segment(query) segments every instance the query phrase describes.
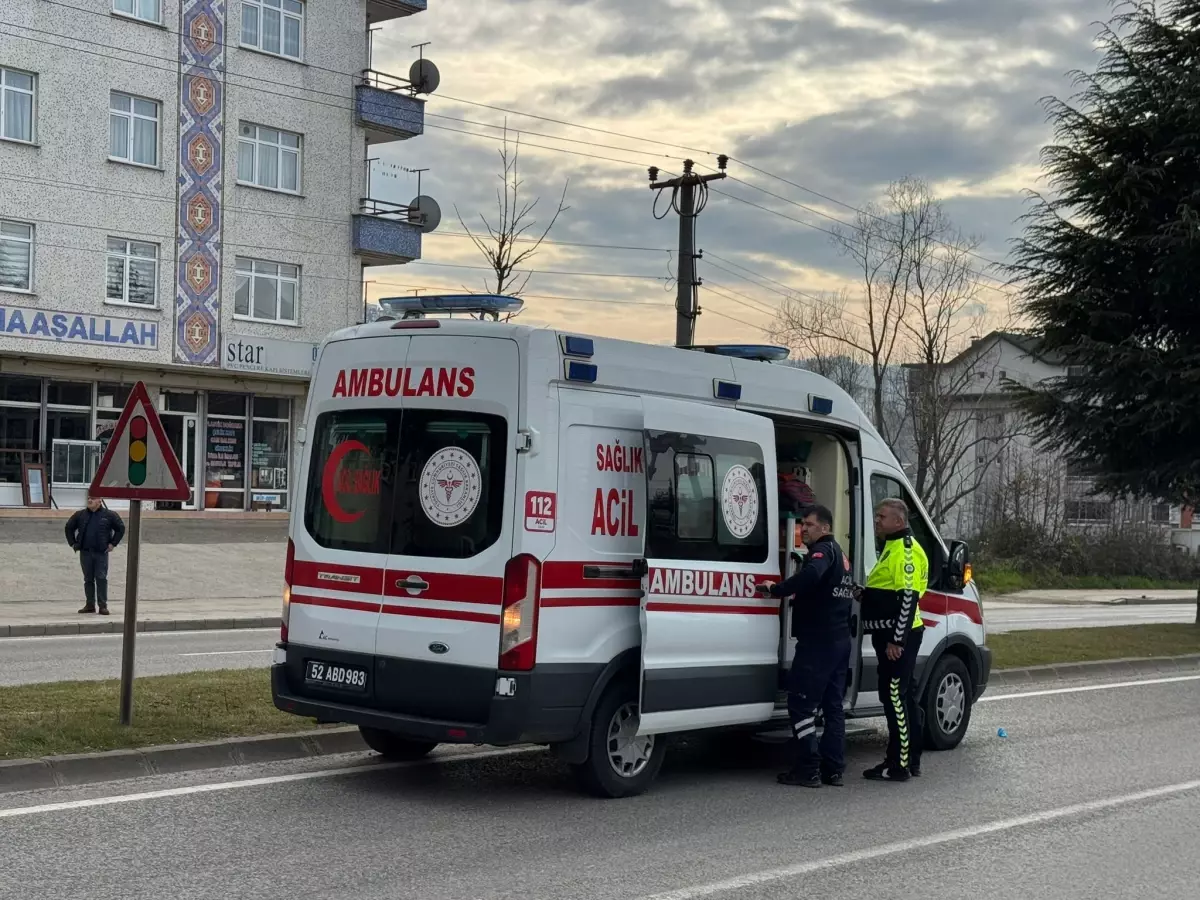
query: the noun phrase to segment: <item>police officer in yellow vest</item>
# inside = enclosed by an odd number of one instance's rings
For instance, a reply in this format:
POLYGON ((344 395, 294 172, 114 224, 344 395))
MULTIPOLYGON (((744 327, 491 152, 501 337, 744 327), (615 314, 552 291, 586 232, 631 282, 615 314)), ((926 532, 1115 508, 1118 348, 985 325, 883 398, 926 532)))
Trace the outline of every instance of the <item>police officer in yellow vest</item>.
POLYGON ((887 755, 883 763, 863 773, 867 779, 889 781, 906 781, 913 776, 919 776, 924 719, 913 676, 923 634, 919 604, 928 584, 928 558, 909 528, 909 510, 902 499, 886 499, 879 504, 874 514, 874 529, 880 551, 876 564, 869 574, 862 598, 862 618, 865 632, 870 633, 878 662, 878 686, 889 729, 887 755))

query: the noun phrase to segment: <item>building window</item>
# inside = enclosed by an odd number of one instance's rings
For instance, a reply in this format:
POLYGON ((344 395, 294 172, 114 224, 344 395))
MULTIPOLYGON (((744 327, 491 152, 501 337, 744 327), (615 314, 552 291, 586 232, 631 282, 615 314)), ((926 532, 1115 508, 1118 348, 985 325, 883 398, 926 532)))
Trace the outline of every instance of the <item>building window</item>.
POLYGON ((1066 500, 1064 512, 1068 524, 1098 523, 1109 522, 1111 518, 1111 502, 1099 500, 1066 500))
POLYGON ((158 167, 160 103, 119 92, 113 91, 110 95, 110 159, 133 164, 154 167, 158 167))
POLYGON ((238 183, 286 192, 297 193, 300 188, 301 146, 301 135, 247 123, 242 123, 239 130, 238 149, 238 183))
POLYGON ((274 508, 287 509, 289 485, 290 402, 287 398, 254 397, 252 411, 251 458, 251 500, 268 500, 274 508))
POLYGON ((1168 503, 1156 503, 1152 505, 1150 519, 1153 524, 1169 524, 1172 518, 1171 513, 1171 505, 1168 503))
MULTIPOLYGON (((92 442, 94 434, 92 429, 93 387, 92 382, 73 382, 50 380, 46 386, 46 447, 49 452, 52 482, 59 483, 60 472, 56 467, 59 463, 57 445, 61 442, 92 442)), ((86 454, 79 449, 79 460, 84 461, 86 454)), ((63 465, 69 467, 70 463, 64 458, 63 465)), ((68 471, 64 467, 63 475, 68 471)))
POLYGON ((237 257, 236 262, 237 282, 234 313, 236 318, 296 325, 300 285, 300 270, 298 266, 237 257))
POLYGON ((242 0, 242 27, 241 42, 242 46, 297 60, 303 59, 302 50, 304 4, 298 0, 242 0))
POLYGON ((243 394, 208 393, 208 413, 206 418, 204 455, 205 463, 205 509, 245 509, 246 407, 247 397, 243 394))
POLYGON ((152 307, 156 306, 156 296, 158 269, 158 248, 156 244, 109 237, 107 243, 106 301, 110 303, 152 307))
POLYGON ((51 481, 54 486, 85 488, 90 485, 97 471, 101 449, 101 441, 54 440, 51 458, 51 481))
POLYGON ((113 5, 114 12, 144 21, 156 24, 161 24, 160 5, 160 0, 114 0, 113 5))
POLYGON ((10 375, 0 375, 0 483, 21 483, 22 463, 40 462, 41 430, 41 379, 10 375))
POLYGON ((0 219, 0 289, 28 292, 32 290, 32 280, 34 256, 34 228, 33 224, 0 219))
POLYGON ((35 76, 31 73, 0 67, 0 137, 9 140, 31 143, 34 141, 35 76))

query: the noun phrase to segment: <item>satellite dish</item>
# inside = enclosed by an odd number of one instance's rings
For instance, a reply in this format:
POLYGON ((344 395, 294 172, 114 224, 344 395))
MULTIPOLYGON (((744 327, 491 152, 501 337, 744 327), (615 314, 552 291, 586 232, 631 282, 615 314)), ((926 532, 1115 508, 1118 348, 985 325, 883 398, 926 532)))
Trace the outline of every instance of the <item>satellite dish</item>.
POLYGON ((425 195, 418 195, 409 205, 408 221, 417 226, 422 233, 428 233, 433 231, 439 226, 442 216, 440 206, 432 197, 425 195))
POLYGON ((409 70, 408 78, 415 92, 428 94, 435 92, 440 83, 440 73, 436 65, 429 59, 422 58, 413 62, 409 70))

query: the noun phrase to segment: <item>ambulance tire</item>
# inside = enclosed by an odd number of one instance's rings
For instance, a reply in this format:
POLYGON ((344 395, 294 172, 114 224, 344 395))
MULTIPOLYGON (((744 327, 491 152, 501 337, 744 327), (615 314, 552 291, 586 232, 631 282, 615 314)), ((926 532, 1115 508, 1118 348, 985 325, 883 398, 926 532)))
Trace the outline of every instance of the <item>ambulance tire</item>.
POLYGON ((662 765, 666 750, 665 735, 629 739, 629 730, 635 727, 638 697, 637 685, 619 681, 609 686, 596 706, 589 727, 587 760, 572 767, 580 787, 586 792, 600 798, 613 799, 634 796, 645 792, 656 777, 662 765), (624 768, 628 774, 620 773, 617 768, 624 768))
POLYGON ((951 750, 958 746, 967 732, 972 712, 972 691, 970 674, 965 663, 953 653, 945 653, 938 660, 927 683, 923 700, 925 716, 924 748, 937 751, 951 750))
POLYGON ((390 761, 414 761, 425 757, 437 746, 436 742, 406 739, 395 733, 380 729, 360 725, 360 733, 368 747, 390 761))

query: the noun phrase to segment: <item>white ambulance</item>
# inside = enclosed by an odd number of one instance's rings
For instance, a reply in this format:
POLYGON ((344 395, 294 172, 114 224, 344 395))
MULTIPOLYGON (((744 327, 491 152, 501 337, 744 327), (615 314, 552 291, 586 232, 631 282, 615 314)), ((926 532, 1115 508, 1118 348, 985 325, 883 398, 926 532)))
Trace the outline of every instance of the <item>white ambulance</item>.
MULTIPOLYGON (((773 732, 787 723, 783 677, 793 653, 787 609, 755 589, 795 565, 779 510, 779 475, 799 479, 834 513, 836 534, 861 584, 876 558, 871 509, 882 498, 903 497, 912 511, 912 529, 930 558, 930 589, 920 604, 926 629, 919 670, 928 722, 927 746, 943 750, 959 744, 991 669, 981 609, 963 544, 939 539, 891 452, 850 397, 817 374, 775 363, 787 350, 736 346, 687 349, 591 337, 495 321, 520 307, 513 298, 474 295, 408 298, 384 303, 390 316, 330 334, 320 349, 300 435, 302 460, 290 525, 282 631, 272 663, 275 706, 301 716, 358 725, 368 746, 391 759, 419 758, 440 743, 546 744, 575 767, 586 790, 606 797, 644 792, 661 767, 667 734, 731 727, 773 732)), ((869 635, 852 657, 844 706, 851 718, 882 715, 869 635)))

